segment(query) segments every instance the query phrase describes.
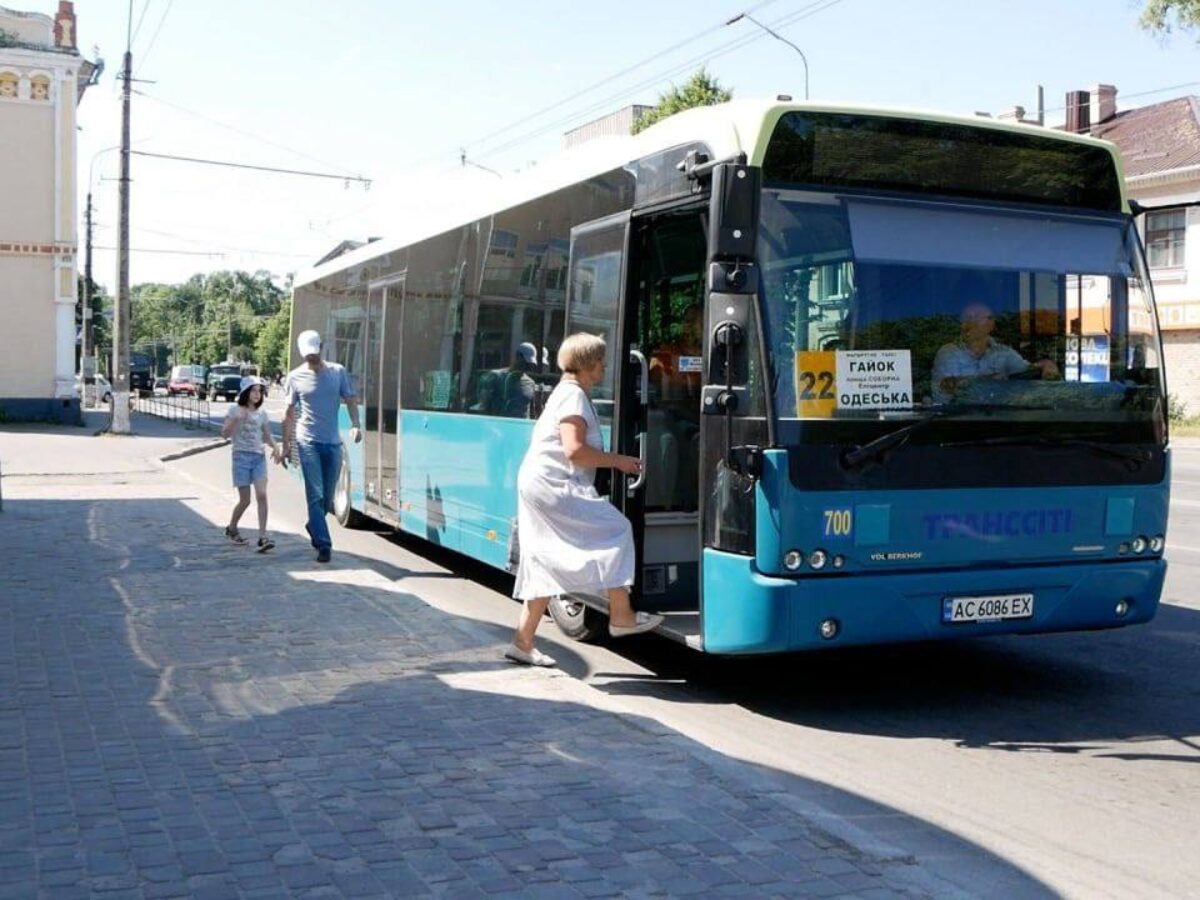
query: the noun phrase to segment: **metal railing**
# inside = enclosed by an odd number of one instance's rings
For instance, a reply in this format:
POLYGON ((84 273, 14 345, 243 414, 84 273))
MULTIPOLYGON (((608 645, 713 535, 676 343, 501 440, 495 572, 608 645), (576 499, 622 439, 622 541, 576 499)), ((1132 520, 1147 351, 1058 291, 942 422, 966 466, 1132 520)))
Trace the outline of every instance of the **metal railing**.
POLYGON ((192 396, 156 396, 150 395, 137 397, 135 410, 140 413, 179 422, 186 427, 219 430, 222 424, 212 419, 210 405, 207 399, 202 399, 192 396))

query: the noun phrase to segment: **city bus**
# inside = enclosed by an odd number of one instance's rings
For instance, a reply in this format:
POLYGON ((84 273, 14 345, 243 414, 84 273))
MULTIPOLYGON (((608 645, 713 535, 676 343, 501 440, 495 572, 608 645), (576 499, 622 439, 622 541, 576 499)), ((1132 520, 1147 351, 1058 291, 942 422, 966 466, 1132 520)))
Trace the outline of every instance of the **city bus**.
MULTIPOLYGON (((334 511, 344 524, 366 517, 501 569, 515 569, 516 476, 541 404, 560 376, 554 361, 564 335, 584 330, 606 338, 608 379, 593 392, 609 446, 644 461, 638 476, 609 473, 597 486, 631 521, 639 562, 634 605, 666 615, 660 632, 706 653, 751 655, 853 645, 1112 628, 1151 620, 1164 582, 1169 460, 1163 356, 1146 264, 1115 148, 1088 137, 989 119, 781 101, 737 101, 683 112, 631 137, 586 146, 477 198, 465 213, 431 203, 425 218, 403 222, 398 232, 299 274, 295 282, 292 333, 315 327, 325 337, 325 356, 349 368, 364 406, 365 441, 347 445, 334 511)), ((556 624, 575 639, 603 633, 605 598, 567 594, 550 604, 556 624)))

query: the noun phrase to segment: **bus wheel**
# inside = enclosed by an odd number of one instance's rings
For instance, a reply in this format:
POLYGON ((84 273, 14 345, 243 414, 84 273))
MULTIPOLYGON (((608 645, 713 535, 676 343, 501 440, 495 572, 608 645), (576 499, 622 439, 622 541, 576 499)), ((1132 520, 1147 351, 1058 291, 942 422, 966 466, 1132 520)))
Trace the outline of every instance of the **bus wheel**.
POLYGON ((344 527, 353 529, 363 527, 366 523, 365 517, 352 507, 350 492, 350 474, 346 451, 343 447, 341 462, 334 499, 333 510, 337 522, 344 527))
POLYGON ((594 642, 604 635, 607 617, 588 606, 579 599, 571 595, 566 596, 551 598, 549 605, 549 611, 555 623, 564 634, 572 639, 584 642, 594 642))

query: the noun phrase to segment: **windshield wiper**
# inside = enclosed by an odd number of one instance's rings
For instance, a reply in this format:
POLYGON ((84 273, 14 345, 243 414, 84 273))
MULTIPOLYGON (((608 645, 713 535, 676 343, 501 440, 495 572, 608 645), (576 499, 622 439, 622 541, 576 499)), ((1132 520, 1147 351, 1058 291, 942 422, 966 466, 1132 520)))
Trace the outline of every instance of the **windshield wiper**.
POLYGON ((985 438, 973 439, 943 443, 939 446, 946 447, 1021 445, 1056 447, 1076 447, 1086 449, 1097 454, 1111 457, 1127 463, 1131 471, 1138 469, 1152 458, 1150 451, 1123 448, 1085 438, 1069 435, 1049 435, 1037 436, 1003 435, 985 438))
POLYGON ((958 417, 979 412, 1050 410, 1050 406, 983 403, 971 403, 948 406, 930 410, 916 420, 882 435, 863 445, 855 445, 842 452, 840 459, 842 466, 847 469, 856 469, 887 452, 906 443, 913 434, 933 421, 958 417))

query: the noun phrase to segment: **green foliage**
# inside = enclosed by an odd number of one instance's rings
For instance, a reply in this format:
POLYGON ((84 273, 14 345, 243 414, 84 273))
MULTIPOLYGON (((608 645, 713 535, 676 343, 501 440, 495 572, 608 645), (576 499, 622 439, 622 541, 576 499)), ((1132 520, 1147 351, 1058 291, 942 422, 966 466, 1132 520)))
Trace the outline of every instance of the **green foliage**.
POLYGON ((1175 28, 1187 31, 1200 28, 1200 0, 1147 0, 1139 24, 1148 31, 1159 34, 1168 34, 1175 28))
MULTIPOLYGON (((104 287, 92 281, 92 314, 94 350, 98 372, 107 376, 111 371, 112 326, 111 313, 113 306, 113 298, 108 295, 104 287)), ((75 322, 77 330, 83 327, 82 304, 77 304, 75 308, 75 322)), ((86 290, 85 278, 81 275, 77 279, 78 297, 83 298, 86 290)))
POLYGON ((197 275, 180 284, 146 283, 131 288, 131 347, 156 357, 160 373, 177 364, 210 365, 227 359, 256 363, 261 371, 274 371, 278 355, 274 343, 260 344, 260 334, 271 325, 285 307, 285 293, 268 272, 224 271, 197 275))
POLYGON ((1190 422, 1194 417, 1189 416, 1187 404, 1174 394, 1168 394, 1167 398, 1168 416, 1169 421, 1173 423, 1180 424, 1190 422))
POLYGON ((674 114, 693 107, 713 105, 725 102, 732 98, 732 91, 721 86, 717 80, 701 67, 681 88, 673 85, 669 90, 661 94, 656 105, 644 113, 634 124, 632 131, 636 134, 653 124, 674 114))
POLYGON ((255 359, 261 375, 268 376, 276 371, 287 372, 289 360, 289 343, 291 308, 290 301, 284 303, 273 317, 265 322, 258 334, 255 345, 255 359))

